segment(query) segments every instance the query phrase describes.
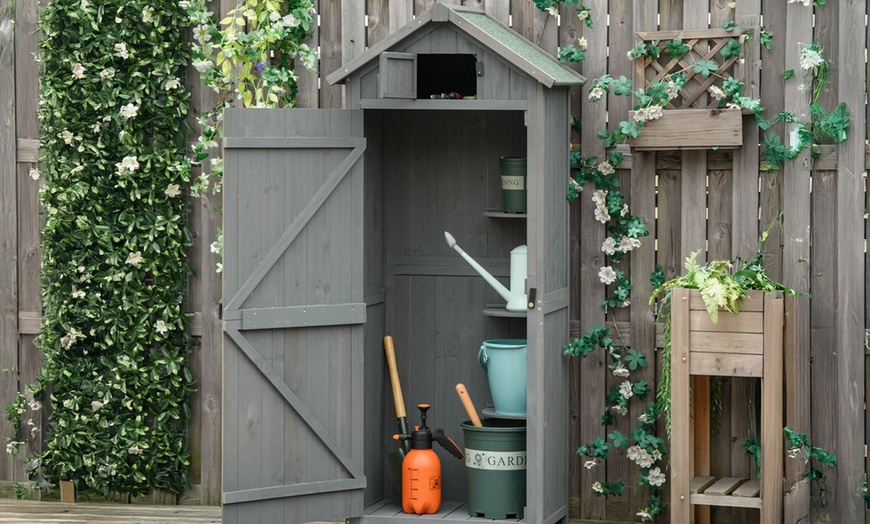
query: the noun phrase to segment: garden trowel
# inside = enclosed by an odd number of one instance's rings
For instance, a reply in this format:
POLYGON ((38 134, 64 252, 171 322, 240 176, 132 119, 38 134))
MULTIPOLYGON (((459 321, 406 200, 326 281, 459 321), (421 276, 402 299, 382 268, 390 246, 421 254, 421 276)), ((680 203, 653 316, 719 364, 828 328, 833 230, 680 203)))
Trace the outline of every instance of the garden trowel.
MULTIPOLYGON (((395 408, 398 431, 400 435, 410 434, 407 416, 396 363, 395 351, 392 337, 388 335, 384 337, 384 346, 390 377, 395 408)), ((399 449, 387 452, 388 461, 393 475, 394 484, 401 492, 402 464, 405 456, 410 450, 410 443, 408 440, 400 441, 400 445, 399 449)))

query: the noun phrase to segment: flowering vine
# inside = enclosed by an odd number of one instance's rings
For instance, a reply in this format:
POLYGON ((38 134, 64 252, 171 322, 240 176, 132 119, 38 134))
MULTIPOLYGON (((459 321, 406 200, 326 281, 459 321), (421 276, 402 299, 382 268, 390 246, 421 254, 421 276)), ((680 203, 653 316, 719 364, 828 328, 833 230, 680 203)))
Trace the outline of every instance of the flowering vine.
POLYGON ((192 342, 186 330, 191 314, 182 307, 189 273, 186 252, 192 241, 187 225, 188 202, 180 190, 189 183, 190 161, 184 151, 183 123, 187 113, 189 96, 182 85, 189 54, 182 38, 187 19, 175 1, 151 0, 101 1, 49 1, 40 11, 39 59, 44 63, 40 79, 40 168, 30 175, 41 182, 40 197, 45 220, 42 236, 42 325, 36 342, 46 355, 38 381, 17 404, 16 413, 31 424, 44 399, 50 409, 43 451, 25 463, 32 479, 45 479, 39 487, 65 479, 106 494, 111 491, 141 494, 151 487, 177 493, 188 486, 189 455, 184 432, 190 413, 186 398, 194 389, 186 359, 192 342))

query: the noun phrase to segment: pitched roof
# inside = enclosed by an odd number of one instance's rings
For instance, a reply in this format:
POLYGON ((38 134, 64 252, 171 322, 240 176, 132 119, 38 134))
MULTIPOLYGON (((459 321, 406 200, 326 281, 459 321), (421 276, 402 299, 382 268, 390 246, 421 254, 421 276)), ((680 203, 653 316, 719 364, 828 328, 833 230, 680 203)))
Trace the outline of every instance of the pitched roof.
POLYGON ((585 83, 585 78, 578 73, 564 66, 554 57, 533 44, 511 29, 477 8, 443 4, 436 4, 432 8, 326 77, 330 84, 342 82, 358 70, 379 57, 381 52, 388 51, 405 39, 432 23, 450 23, 456 29, 488 48, 514 66, 548 87, 579 85, 585 83))

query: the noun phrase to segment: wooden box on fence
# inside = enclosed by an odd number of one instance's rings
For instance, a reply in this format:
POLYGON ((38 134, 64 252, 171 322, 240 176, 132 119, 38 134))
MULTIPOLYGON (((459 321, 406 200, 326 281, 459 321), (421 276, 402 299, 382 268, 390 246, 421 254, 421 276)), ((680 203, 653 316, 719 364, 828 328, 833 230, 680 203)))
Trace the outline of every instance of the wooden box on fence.
POLYGON ((300 522, 349 518, 355 522, 468 522, 465 463, 442 454, 442 508, 433 516, 410 517, 401 510, 386 454, 395 449, 396 417, 384 358, 383 335, 392 335, 411 425, 419 422, 415 404, 430 403, 429 426, 442 429, 463 447, 461 424, 467 417, 453 387, 464 382, 480 410, 489 398, 487 379, 476 359, 484 339, 527 338, 527 503, 524 522, 538 524, 568 518, 569 365, 561 350, 568 338, 569 266, 568 204, 570 87, 581 85, 584 79, 479 9, 439 3, 328 77, 329 83, 344 83, 347 110, 228 109, 225 116, 224 255, 224 449, 223 522, 300 522), (526 312, 507 311, 500 297, 445 241, 445 229, 489 272, 503 280, 508 276, 510 250, 527 243, 527 272, 522 275, 531 306, 526 312), (499 157, 527 157, 528 213, 503 213, 499 157), (440 97, 458 92, 462 99, 440 97))
POLYGON ((723 506, 761 509, 761 522, 781 522, 783 505, 783 427, 785 423, 783 412, 783 367, 785 316, 783 293, 748 291, 748 297, 740 302, 740 313, 734 314, 720 309, 717 323, 713 323, 699 291, 677 288, 671 291, 671 486, 672 522, 690 522, 693 506, 723 506), (710 475, 709 376, 761 378, 761 480, 729 477, 720 479, 710 475), (694 400, 694 418, 690 412, 690 394, 694 400))
POLYGON ((637 138, 630 141, 632 148, 640 150, 681 150, 718 148, 729 149, 741 147, 743 139, 742 124, 743 117, 740 109, 677 109, 662 111, 663 115, 659 119, 647 121, 637 138))
POLYGON ((656 51, 636 60, 635 80, 645 89, 657 82, 667 82, 675 74, 685 75, 685 84, 662 110, 663 115, 660 119, 648 121, 636 139, 631 140, 632 147, 641 150, 680 150, 722 148, 736 148, 742 146, 742 120, 741 109, 719 109, 720 101, 708 92, 711 87, 721 88, 724 80, 730 78, 745 81, 746 71, 739 54, 731 53, 726 57, 721 52, 730 45, 743 44, 746 39, 746 34, 734 34, 724 29, 690 30, 650 32, 637 32, 635 42, 656 51), (694 65, 702 61, 715 64, 715 74, 704 74, 695 71, 694 65), (672 43, 680 41, 687 49, 682 55, 674 56, 672 43))

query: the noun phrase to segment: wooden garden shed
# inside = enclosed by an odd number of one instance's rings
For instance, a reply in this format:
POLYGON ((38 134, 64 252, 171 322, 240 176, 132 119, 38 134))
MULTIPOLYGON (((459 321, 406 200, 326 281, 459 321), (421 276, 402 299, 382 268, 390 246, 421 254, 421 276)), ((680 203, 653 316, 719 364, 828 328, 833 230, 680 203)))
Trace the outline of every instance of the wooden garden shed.
MULTIPOLYGON (((406 522, 386 459, 396 427, 382 340, 392 334, 411 424, 418 423, 415 404, 430 403, 429 426, 442 428, 463 447, 461 424, 467 418, 453 387, 462 381, 480 408, 490 401, 487 380, 476 359, 483 340, 497 338, 528 338, 526 523, 552 523, 568 515, 568 363, 561 350, 568 338, 569 266, 568 202, 565 197, 569 173, 569 89, 585 80, 481 10, 440 3, 329 76, 329 83, 345 83, 345 110, 230 109, 226 111, 225 146, 223 319, 224 325, 223 522, 307 522, 347 517, 360 522, 406 522), (526 286, 530 308, 525 312, 506 312, 502 299, 444 242, 444 231, 450 231, 465 250, 498 278, 508 276, 508 253, 520 243, 528 246, 526 286), (528 157, 528 211, 524 214, 502 213, 499 157, 528 157), (459 93, 464 99, 431 99, 431 94, 459 93)), ((413 521, 467 521, 465 464, 442 454, 444 504, 438 515, 413 521)))

